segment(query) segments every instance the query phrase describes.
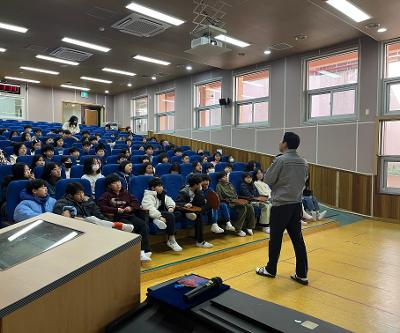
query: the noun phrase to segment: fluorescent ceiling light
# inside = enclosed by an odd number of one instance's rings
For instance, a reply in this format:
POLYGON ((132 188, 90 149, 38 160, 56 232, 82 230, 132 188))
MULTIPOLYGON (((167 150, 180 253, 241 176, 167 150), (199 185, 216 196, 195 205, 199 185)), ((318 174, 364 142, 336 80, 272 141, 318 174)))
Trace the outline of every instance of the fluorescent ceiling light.
POLYGON ((22 33, 25 33, 29 30, 26 28, 17 26, 4 23, 0 22, 0 28, 3 29, 9 30, 22 33))
POLYGON ((108 52, 112 49, 106 47, 90 43, 83 41, 78 40, 67 37, 65 37, 61 40, 64 42, 80 46, 91 49, 97 50, 103 52, 108 52))
POLYGON ((186 70, 191 71, 192 70, 192 66, 188 65, 187 67, 186 65, 186 70))
POLYGON ((328 0, 327 3, 336 9, 350 18, 356 22, 361 22, 370 19, 371 17, 363 11, 347 0, 328 0))
POLYGON ((133 2, 126 6, 126 8, 138 13, 157 19, 161 21, 169 23, 173 25, 178 26, 186 22, 182 20, 149 8, 133 2))
POLYGON ((378 33, 382 33, 387 31, 387 28, 382 27, 383 28, 379 28, 377 31, 378 33))
POLYGON ((154 63, 166 66, 171 64, 170 63, 170 62, 165 61, 152 58, 145 56, 139 55, 137 55, 133 57, 134 59, 143 61, 148 62, 154 63))
POLYGON ((230 44, 243 48, 250 46, 250 44, 231 37, 226 35, 221 34, 217 36, 216 35, 215 39, 222 41, 226 43, 230 44))
POLYGON ((20 66, 21 69, 29 71, 38 72, 48 74, 55 75, 59 75, 59 72, 48 70, 41 69, 37 68, 22 66, 20 66))
POLYGON ((51 57, 43 55, 36 55, 36 58, 44 60, 46 60, 54 62, 61 63, 65 64, 72 65, 76 66, 80 64, 78 62, 74 62, 57 58, 53 57, 51 57))
POLYGON ((77 86, 67 85, 68 84, 64 84, 60 85, 61 87, 66 88, 85 91, 90 91, 90 88, 81 87, 77 86))
POLYGON ((340 78, 340 75, 327 71, 323 70, 321 70, 317 72, 325 76, 327 76, 333 78, 340 78))
POLYGON ((111 84, 112 82, 112 81, 96 78, 84 76, 81 76, 80 79, 90 81, 98 82, 102 83, 111 84))
POLYGON ((130 83, 127 84, 128 87, 132 87, 132 84, 130 83))
POLYGON ((6 79, 25 82, 31 83, 35 83, 39 84, 41 82, 39 81, 30 79, 22 78, 17 77, 5 76, 6 79))
POLYGON ((151 78, 152 80, 156 80, 158 78, 156 76, 152 76, 151 78))
POLYGON ((136 73, 124 71, 123 70, 119 70, 110 68, 104 68, 101 70, 108 72, 124 75, 131 76, 135 76, 136 74, 136 73))
POLYGON ((0 48, 0 52, 6 52, 6 49, 4 48, 0 48))
POLYGON ((269 50, 265 50, 267 51, 264 51, 265 56, 266 55, 270 55, 272 52, 269 50))
POLYGON ((105 93, 108 94, 109 94, 109 90, 105 90, 105 93))

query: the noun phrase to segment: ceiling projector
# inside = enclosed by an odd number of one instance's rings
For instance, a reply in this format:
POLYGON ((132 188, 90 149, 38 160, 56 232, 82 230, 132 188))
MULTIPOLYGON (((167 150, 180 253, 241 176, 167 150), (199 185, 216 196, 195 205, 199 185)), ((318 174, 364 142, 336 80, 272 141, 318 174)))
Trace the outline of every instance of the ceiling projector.
POLYGON ((196 56, 205 57, 209 57, 218 56, 232 50, 224 46, 223 42, 215 39, 214 37, 222 33, 226 33, 226 30, 210 25, 209 25, 198 31, 192 35, 191 44, 191 49, 185 51, 185 52, 196 56))

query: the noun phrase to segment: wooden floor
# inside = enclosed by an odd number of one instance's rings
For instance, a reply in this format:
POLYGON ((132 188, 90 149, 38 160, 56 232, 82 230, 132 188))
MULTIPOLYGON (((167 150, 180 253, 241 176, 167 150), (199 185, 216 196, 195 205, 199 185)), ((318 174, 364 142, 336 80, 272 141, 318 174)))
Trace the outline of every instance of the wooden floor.
POLYGON ((309 259, 309 275, 310 285, 306 287, 296 284, 288 278, 295 270, 294 254, 290 241, 285 241, 282 248, 277 278, 272 280, 254 274, 254 267, 266 264, 267 248, 262 248, 202 265, 193 269, 188 269, 170 274, 142 283, 141 290, 142 300, 144 300, 147 287, 183 274, 193 272, 208 277, 221 276, 231 287, 254 296, 307 313, 355 332, 380 332, 385 333, 400 332, 400 226, 371 220, 365 220, 348 225, 305 235, 309 259))

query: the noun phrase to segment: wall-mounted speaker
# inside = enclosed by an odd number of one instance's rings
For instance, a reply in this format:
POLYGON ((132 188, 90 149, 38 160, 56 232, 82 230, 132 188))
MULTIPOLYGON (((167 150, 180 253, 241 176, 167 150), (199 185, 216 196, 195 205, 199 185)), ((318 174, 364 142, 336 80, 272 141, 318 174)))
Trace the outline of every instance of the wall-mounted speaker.
POLYGON ((219 99, 219 105, 224 106, 226 106, 230 104, 231 102, 230 98, 221 98, 223 99, 219 99))

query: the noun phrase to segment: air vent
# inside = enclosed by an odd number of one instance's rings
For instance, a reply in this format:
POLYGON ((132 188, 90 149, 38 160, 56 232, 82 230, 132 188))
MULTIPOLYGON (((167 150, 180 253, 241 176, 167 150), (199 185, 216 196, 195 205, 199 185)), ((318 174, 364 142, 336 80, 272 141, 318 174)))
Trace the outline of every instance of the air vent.
POLYGON ((283 42, 281 43, 276 43, 270 46, 272 47, 268 48, 274 50, 278 51, 281 51, 286 50, 292 48, 293 48, 293 46, 289 44, 283 42))
POLYGON ((86 60, 94 54, 82 51, 69 48, 61 47, 50 53, 50 55, 61 59, 78 62, 81 62, 86 60))
POLYGON ((151 37, 163 32, 167 29, 171 27, 171 25, 145 16, 133 13, 123 19, 112 25, 112 27, 122 32, 134 35, 140 37, 151 37))

